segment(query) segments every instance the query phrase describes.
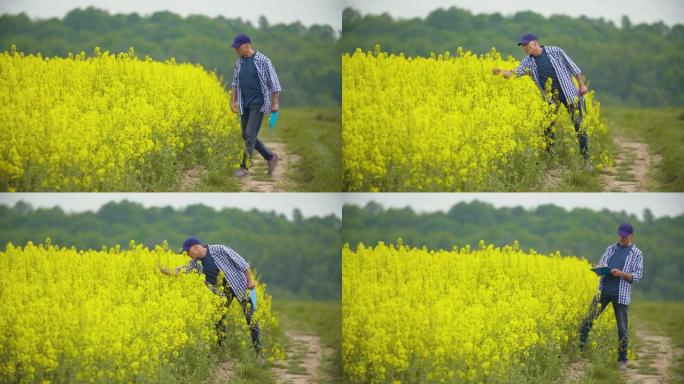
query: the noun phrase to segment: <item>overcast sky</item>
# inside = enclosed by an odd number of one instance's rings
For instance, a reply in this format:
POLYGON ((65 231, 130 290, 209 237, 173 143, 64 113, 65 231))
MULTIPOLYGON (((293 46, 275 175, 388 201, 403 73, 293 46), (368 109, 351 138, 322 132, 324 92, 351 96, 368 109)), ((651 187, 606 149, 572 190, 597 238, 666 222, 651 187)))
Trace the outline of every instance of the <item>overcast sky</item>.
POLYGON ((497 207, 510 207, 521 206, 525 208, 530 208, 549 203, 568 209, 579 207, 600 210, 606 208, 612 211, 625 211, 641 217, 644 209, 649 208, 656 217, 673 216, 684 214, 684 193, 429 193, 384 193, 382 194, 344 194, 344 203, 352 203, 363 206, 369 201, 375 201, 386 207, 395 207, 400 208, 409 206, 418 211, 423 212, 446 211, 458 202, 477 200, 490 203, 497 207))
POLYGON ((162 10, 168 10, 181 15, 200 14, 212 17, 222 15, 227 18, 240 18, 251 21, 255 26, 260 15, 265 15, 271 24, 282 23, 291 23, 299 20, 303 25, 324 24, 330 25, 337 31, 341 31, 341 20, 342 4, 340 0, 301 0, 291 1, 269 0, 252 0, 248 1, 226 0, 150 0, 143 1, 133 0, 60 0, 56 1, 34 0, 0 0, 0 14, 5 13, 14 14, 24 12, 34 18, 62 17, 70 10, 79 7, 84 8, 90 6, 108 10, 112 13, 131 13, 136 12, 143 15, 162 10))
POLYGON ((355 8, 363 13, 379 14, 385 12, 393 16, 402 18, 423 17, 436 8, 447 8, 453 6, 468 9, 476 13, 491 13, 498 12, 504 15, 510 15, 523 10, 531 10, 546 16, 553 14, 562 14, 575 17, 583 15, 594 18, 602 17, 614 21, 618 26, 623 15, 627 15, 633 23, 652 23, 662 20, 666 25, 684 24, 684 0, 582 0, 560 1, 526 0, 505 1, 495 0, 486 1, 476 0, 377 0, 373 1, 363 0, 343 0, 345 5, 355 8))
POLYGON ((340 194, 328 193, 273 193, 269 194, 261 193, 17 193, 11 194, 3 192, 0 196, 0 204, 12 205, 21 200, 30 204, 34 207, 50 207, 59 206, 67 212, 94 211, 107 202, 126 200, 142 203, 146 207, 155 206, 159 207, 170 206, 177 208, 199 203, 219 209, 226 207, 232 207, 247 210, 255 208, 261 211, 275 211, 286 215, 291 218, 294 208, 298 208, 305 217, 335 215, 341 219, 341 199, 340 194))

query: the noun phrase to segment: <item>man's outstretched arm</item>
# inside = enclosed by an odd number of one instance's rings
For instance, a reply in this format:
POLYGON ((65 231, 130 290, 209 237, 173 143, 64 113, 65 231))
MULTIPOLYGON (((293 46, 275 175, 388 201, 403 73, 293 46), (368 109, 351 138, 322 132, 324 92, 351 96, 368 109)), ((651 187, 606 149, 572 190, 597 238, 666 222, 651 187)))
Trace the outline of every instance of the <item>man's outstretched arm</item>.
POLYGON ((521 76, 525 74, 528 67, 528 58, 524 58, 520 63, 515 69, 511 70, 505 70, 498 68, 493 68, 493 74, 496 75, 502 74, 504 78, 508 79, 514 76, 521 76))
POLYGON ((499 74, 503 75, 504 78, 508 79, 514 75, 513 71, 509 70, 503 70, 499 68, 493 68, 493 72, 495 75, 499 75, 499 74))
POLYGON ((175 276, 179 274, 182 270, 184 268, 183 266, 172 269, 167 268, 169 267, 164 267, 158 266, 158 268, 160 271, 162 273, 169 276, 175 276))

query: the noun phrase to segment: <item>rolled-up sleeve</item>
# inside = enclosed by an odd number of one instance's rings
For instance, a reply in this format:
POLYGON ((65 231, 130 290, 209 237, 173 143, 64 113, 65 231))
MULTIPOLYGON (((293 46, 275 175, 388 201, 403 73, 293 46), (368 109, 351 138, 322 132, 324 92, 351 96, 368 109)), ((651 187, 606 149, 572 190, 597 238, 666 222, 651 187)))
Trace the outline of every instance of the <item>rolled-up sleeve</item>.
POLYGON ((608 261, 613 252, 613 246, 611 245, 606 248, 600 260, 598 265, 601 266, 606 266, 608 265, 608 261))
POLYGON ((279 92, 281 92, 281 85, 280 85, 278 77, 273 65, 269 58, 268 60, 267 58, 266 63, 268 78, 268 83, 272 93, 279 92))
POLYGON ((581 70, 580 69, 573 61, 564 51, 564 50, 559 48, 560 53, 563 59, 563 60, 571 73, 576 76, 581 74, 581 70))
POLYGON ((640 280, 642 278, 643 270, 643 256, 640 250, 637 254, 636 256, 637 258, 635 267, 634 272, 632 275, 633 279, 632 282, 636 282, 640 280))
POLYGON ((529 57, 525 57, 521 62, 518 67, 516 67, 513 71, 518 77, 522 76, 526 74, 527 74, 527 70, 529 66, 529 57))
POLYGON ((235 63, 234 68, 231 86, 231 88, 236 87, 237 87, 238 76, 239 70, 239 58, 238 58, 235 63))
POLYGON ((190 262, 183 266, 181 266, 181 272, 185 273, 189 273, 195 271, 200 272, 200 269, 197 262, 195 260, 191 260, 190 262))
POLYGON ((226 246, 222 246, 222 249, 230 261, 234 263, 238 269, 244 272, 251 266, 236 252, 232 249, 226 246))

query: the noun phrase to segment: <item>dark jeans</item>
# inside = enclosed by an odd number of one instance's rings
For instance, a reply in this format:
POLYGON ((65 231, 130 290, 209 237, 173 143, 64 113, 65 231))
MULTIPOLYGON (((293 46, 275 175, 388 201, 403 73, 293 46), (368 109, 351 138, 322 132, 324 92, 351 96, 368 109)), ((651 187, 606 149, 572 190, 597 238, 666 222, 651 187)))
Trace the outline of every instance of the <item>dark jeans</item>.
POLYGON ((610 296, 602 293, 593 299, 589 312, 580 329, 580 348, 584 348, 585 344, 594 321, 603 311, 609 303, 612 303, 618 330, 618 361, 627 361, 628 337, 628 305, 618 304, 618 296, 610 296))
MULTIPOLYGON (((251 340, 256 352, 260 353, 262 348, 260 341, 260 330, 258 321, 252 321, 254 312, 252 301, 248 299, 240 302, 241 307, 247 323, 250 329, 251 340)), ((221 345, 225 332, 224 323, 227 317, 227 313, 225 313, 217 324, 217 331, 219 334, 219 345, 221 345)), ((228 286, 223 290, 226 294, 226 308, 229 308, 232 303, 235 296, 232 290, 228 286)))
POLYGON ((253 105, 246 106, 244 112, 241 116, 242 137, 246 144, 246 149, 243 155, 241 166, 246 169, 248 167, 247 162, 248 158, 251 162, 253 152, 255 149, 260 153, 262 157, 268 161, 272 159, 273 155, 266 147, 263 142, 258 139, 258 135, 262 122, 264 113, 260 111, 261 105, 253 105))
MULTIPOLYGON (((554 97, 553 102, 556 107, 555 113, 557 114, 561 104, 566 108, 572 120, 577 134, 580 151, 586 161, 589 157, 589 140, 585 130, 581 127, 583 120, 585 105, 584 97, 579 99, 578 104, 567 104, 567 102, 560 101, 558 98, 554 97)), ((556 117, 554 120, 544 131, 547 145, 547 150, 550 150, 555 141, 555 133, 556 117)))

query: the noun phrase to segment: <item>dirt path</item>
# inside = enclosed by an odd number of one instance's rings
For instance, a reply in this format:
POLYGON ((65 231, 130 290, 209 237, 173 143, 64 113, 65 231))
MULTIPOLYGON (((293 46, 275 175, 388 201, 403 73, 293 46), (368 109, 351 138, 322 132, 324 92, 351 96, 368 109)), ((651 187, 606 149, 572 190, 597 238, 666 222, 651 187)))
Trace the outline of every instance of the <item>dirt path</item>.
POLYGON ((284 361, 278 361, 274 367, 274 372, 276 376, 276 382, 279 384, 311 384, 323 382, 324 377, 321 377, 320 367, 324 358, 332 354, 332 350, 322 347, 319 336, 298 333, 294 331, 286 331, 285 335, 290 341, 286 354, 288 360, 284 361))
POLYGON ((668 379, 668 370, 673 360, 673 350, 670 338, 666 336, 650 334, 642 330, 637 330, 636 335, 640 342, 638 353, 638 358, 630 363, 625 373, 627 384, 666 384, 670 382, 668 379))
MULTIPOLYGON (((272 175, 268 175, 268 167, 267 162, 256 153, 254 163, 251 168, 249 176, 239 180, 242 192, 282 192, 287 190, 287 172, 299 158, 296 155, 288 153, 286 146, 283 142, 277 141, 268 141, 264 140, 264 142, 271 151, 277 153, 279 157, 277 165, 272 175)), ((196 166, 184 171, 181 176, 179 183, 179 192, 187 192, 196 191, 200 186, 203 174, 205 173, 205 168, 201 166, 196 166)))
MULTIPOLYGON (((674 351, 669 337, 661 335, 656 335, 648 333, 643 330, 637 329, 635 333, 639 341, 636 359, 630 360, 624 375, 625 383, 630 384, 670 384, 668 373, 669 368, 674 360, 674 351)), ((561 383, 565 384, 578 383, 583 382, 583 378, 588 369, 591 369, 589 361, 585 358, 570 363, 565 369, 561 383)))
POLYGON ((215 371, 211 379, 206 384, 217 384, 230 383, 234 376, 232 368, 235 362, 229 361, 221 361, 215 371))
POLYGON ((585 372, 587 364, 587 360, 583 358, 583 359, 572 362, 567 366, 563 374, 563 378, 560 382, 564 384, 579 383, 581 382, 585 372))
POLYGON ((649 172, 653 167, 657 163, 661 160, 661 156, 652 154, 647 144, 640 142, 629 140, 623 137, 616 137, 614 141, 617 149, 614 167, 606 170, 601 176, 601 180, 605 185, 605 190, 612 192, 645 192, 649 190, 649 172))
POLYGON ((196 190, 200 184, 202 175, 205 169, 201 166, 196 166, 187 170, 181 175, 181 179, 179 185, 179 192, 187 192, 196 190))
POLYGON ((288 152, 284 143, 279 141, 264 141, 267 147, 273 152, 278 154, 279 158, 277 165, 272 175, 268 175, 268 169, 267 162, 257 154, 255 152, 254 161, 250 170, 250 175, 240 180, 242 185, 242 192, 282 192, 286 190, 287 184, 286 175, 289 168, 297 161, 297 157, 288 152))
POLYGON ((556 166, 557 167, 549 168, 544 176, 543 185, 542 191, 558 191, 562 183, 562 174, 561 176, 562 171, 560 167, 556 166))

